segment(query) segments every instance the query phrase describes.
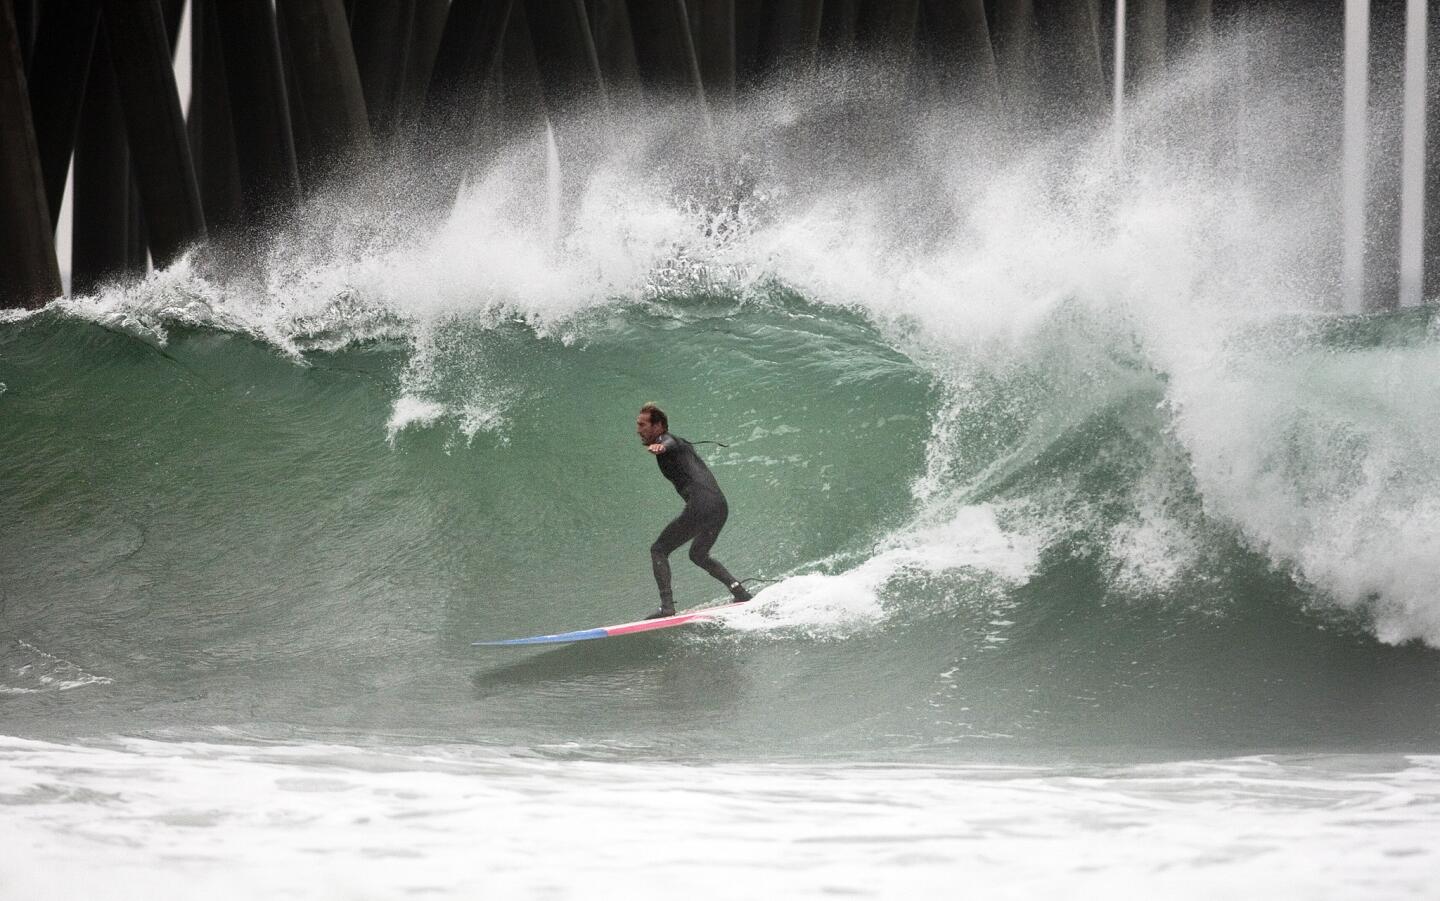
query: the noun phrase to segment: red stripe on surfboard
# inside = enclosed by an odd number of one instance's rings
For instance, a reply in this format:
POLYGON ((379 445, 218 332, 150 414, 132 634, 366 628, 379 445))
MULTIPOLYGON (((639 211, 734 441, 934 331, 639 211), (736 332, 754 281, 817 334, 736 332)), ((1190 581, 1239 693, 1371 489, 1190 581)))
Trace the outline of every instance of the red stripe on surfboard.
POLYGON ((674 616, 634 622, 609 627, 605 627, 606 636, 610 637, 678 626, 690 622, 714 620, 712 611, 699 612, 679 614, 674 616))

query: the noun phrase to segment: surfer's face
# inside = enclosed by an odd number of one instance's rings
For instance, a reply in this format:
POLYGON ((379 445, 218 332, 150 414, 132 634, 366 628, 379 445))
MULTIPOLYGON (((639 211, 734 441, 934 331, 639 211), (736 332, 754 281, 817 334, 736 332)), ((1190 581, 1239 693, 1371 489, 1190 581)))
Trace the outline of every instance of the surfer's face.
POLYGON ((644 444, 648 445, 654 442, 664 431, 663 427, 650 421, 648 413, 642 412, 637 417, 637 433, 644 444))

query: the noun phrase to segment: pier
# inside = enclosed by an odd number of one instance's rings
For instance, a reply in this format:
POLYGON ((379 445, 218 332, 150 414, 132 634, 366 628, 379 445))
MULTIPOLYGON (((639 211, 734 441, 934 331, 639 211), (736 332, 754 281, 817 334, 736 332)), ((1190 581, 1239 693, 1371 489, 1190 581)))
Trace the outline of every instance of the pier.
POLYGON ((168 265, 203 241, 269 230, 337 171, 370 158, 377 148, 418 137, 464 153, 514 129, 650 97, 692 105, 699 124, 776 81, 868 56, 882 61, 906 83, 1023 123, 1030 119, 1124 123, 1126 100, 1163 75, 1171 58, 1203 50, 1228 21, 1266 13, 1311 17, 1343 44, 1342 200, 1343 242, 1335 248, 1343 312, 1417 305, 1440 292, 1440 203, 1429 71, 1436 44, 1425 0, 1319 0, 1310 4, 1225 0, 296 0, 0 0, 0 307, 39 307, 64 293, 55 239, 67 185, 73 194, 71 289, 79 294, 168 265), (1371 94, 1391 83, 1404 97, 1404 126, 1390 154, 1374 159, 1367 112, 1371 94), (182 30, 189 40, 188 84, 177 84, 174 61, 182 30))

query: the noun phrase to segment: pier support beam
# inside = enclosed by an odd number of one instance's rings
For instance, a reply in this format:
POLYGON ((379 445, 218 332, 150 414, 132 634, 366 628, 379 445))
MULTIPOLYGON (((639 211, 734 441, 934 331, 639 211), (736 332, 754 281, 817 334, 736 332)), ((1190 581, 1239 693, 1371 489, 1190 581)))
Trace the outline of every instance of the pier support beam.
POLYGON ((703 106, 704 92, 684 0, 632 0, 629 5, 640 76, 645 87, 655 93, 674 96, 690 96, 703 106))
MULTIPOLYGON (((856 30, 860 12, 860 0, 826 0, 823 10, 820 40, 820 51, 825 58, 840 58, 854 49, 856 30)), ((947 0, 940 0, 948 6, 947 0)))
POLYGON ((1170 39, 1168 43, 1169 47, 1194 50, 1204 52, 1212 46, 1213 40, 1215 10, 1214 0, 1189 0, 1169 8, 1170 39))
POLYGON ((213 237, 238 229, 244 218, 237 155, 218 19, 214 6, 219 0, 192 0, 192 90, 191 113, 188 124, 208 233, 213 237))
POLYGON ((0 306, 39 306, 61 294, 61 283, 26 83, 21 45, 11 4, 0 0, 0 162, 0 230, 6 245, 0 256, 0 306))
POLYGON ((1371 128, 1368 139, 1370 153, 1366 199, 1364 308, 1369 309, 1394 309, 1399 305, 1400 271, 1399 249, 1402 199, 1401 146, 1401 117, 1390 111, 1399 112, 1403 95, 1404 69, 1405 3, 1370 3, 1369 88, 1372 108, 1394 116, 1388 129, 1371 128))
POLYGON ((28 74, 28 67, 32 63, 38 27, 40 0, 11 0, 15 19, 16 31, 22 65, 20 69, 28 74))
POLYGON ((764 55, 766 14, 765 0, 734 0, 736 71, 737 88, 753 88, 759 81, 769 63, 764 55))
POLYGON ((590 0, 587 9, 600 66, 608 97, 614 102, 622 102, 639 95, 641 85, 635 46, 627 0, 590 0))
POLYGON ((453 0, 438 50, 422 117, 422 130, 433 138, 443 133, 454 139, 468 139, 474 127, 474 111, 498 70, 498 62, 516 0, 453 0))
POLYGON ((1426 302, 1435 302, 1440 296, 1440 13, 1432 9, 1428 17, 1427 42, 1428 78, 1426 96, 1425 169, 1424 200, 1424 259, 1426 263, 1423 280, 1423 295, 1426 302))
POLYGON ((401 101, 414 20, 414 0, 367 0, 357 5, 351 25, 352 38, 372 134, 381 140, 391 133, 401 101))
POLYGON ((543 129, 547 114, 546 103, 527 14, 523 2, 517 2, 510 16, 500 60, 504 126, 503 134, 507 136, 527 135, 543 129))
POLYGON ((102 284, 122 278, 132 271, 129 252, 132 214, 132 182, 130 154, 108 38, 103 31, 97 38, 85 94, 74 156, 74 172, 71 285, 72 295, 95 293, 102 284))
POLYGON ((450 0, 416 0, 411 31, 411 40, 397 125, 412 126, 418 121, 425 101, 449 12, 450 0))
POLYGON ((1033 0, 998 0, 994 6, 991 32, 999 79, 1007 110, 1011 116, 1026 119, 1032 114, 1035 94, 1037 35, 1033 0))
POLYGON ((43 10, 38 27, 35 56, 30 67, 28 83, 36 137, 45 184, 48 209, 52 224, 57 223, 75 141, 95 39, 100 23, 100 0, 49 0, 43 10))
POLYGON ((584 0, 523 0, 541 87, 544 93, 547 107, 552 114, 580 106, 585 101, 604 101, 604 89, 596 48, 592 37, 584 0))
POLYGON ((303 155, 297 142, 297 164, 307 182, 324 178, 336 165, 368 151, 371 145, 371 133, 360 76, 342 0, 285 0, 277 6, 286 41, 288 71, 292 72, 294 89, 292 120, 304 122, 306 137, 303 155))
POLYGON ((1088 119, 1103 112, 1106 102, 1106 87, 1101 50, 1098 0, 1036 0, 1036 13, 1045 51, 1042 55, 1044 72, 1043 89, 1047 104, 1047 115, 1070 123, 1088 119))
POLYGON ((217 0, 211 9, 217 12, 245 215, 249 227, 260 227, 293 208, 299 201, 300 187, 297 163, 279 50, 274 9, 269 3, 217 0))
POLYGON ((902 70, 907 67, 913 58, 916 30, 919 13, 919 0, 867 0, 861 3, 856 35, 857 44, 862 49, 878 54, 888 63, 902 70))
POLYGON ((1000 89, 995 58, 983 0, 927 0, 925 7, 928 26, 927 40, 929 53, 936 66, 940 87, 952 100, 980 109, 998 111, 1000 107, 1000 89))
POLYGON ((173 61, 178 44, 183 15, 187 0, 161 0, 162 12, 165 25, 168 43, 173 61))
POLYGON ((151 253, 157 266, 167 266, 179 257, 187 246, 204 238, 206 231, 194 167, 174 77, 164 18, 158 0, 104 0, 103 15, 123 107, 135 175, 142 199, 151 253))
POLYGON ((1128 89, 1132 91, 1161 74, 1166 64, 1167 24, 1166 0, 1127 0, 1126 11, 1126 36, 1127 40, 1125 81, 1128 89))
POLYGON ((736 19, 735 0, 698 0, 698 10, 693 23, 702 82, 707 102, 713 106, 734 106, 737 75, 736 48, 736 19))
POLYGON ((823 7, 821 0, 771 0, 765 4, 766 19, 763 27, 761 52, 765 70, 761 75, 767 75, 777 71, 808 72, 813 70, 817 62, 823 7))
POLYGON ((1424 185, 1427 76, 1427 0, 1407 0, 1403 89, 1403 129, 1401 154, 1398 303, 1401 307, 1419 306, 1423 301, 1423 283, 1426 264, 1423 254, 1424 185))

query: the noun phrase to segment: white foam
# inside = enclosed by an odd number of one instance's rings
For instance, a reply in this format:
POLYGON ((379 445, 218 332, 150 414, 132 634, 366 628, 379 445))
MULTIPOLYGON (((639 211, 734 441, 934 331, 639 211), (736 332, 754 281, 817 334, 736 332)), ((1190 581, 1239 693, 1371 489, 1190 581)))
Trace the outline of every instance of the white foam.
POLYGON ((1432 757, 1220 760, 1095 769, 758 763, 689 764, 643 760, 590 760, 462 747, 404 749, 125 741, 90 747, 0 737, 0 839, 6 848, 4 894, 16 897, 205 898, 472 897, 703 898, 946 897, 956 892, 956 873, 970 891, 999 898, 1068 897, 1429 897, 1440 858, 1440 761, 1432 757))
POLYGON ((388 441, 393 445, 399 433, 409 428, 431 426, 446 413, 446 409, 442 404, 406 395, 394 401, 391 416, 386 425, 388 441))
POLYGON ((900 577, 963 573, 977 579, 997 579, 1013 584, 1027 580, 1038 562, 1039 544, 1029 536, 1002 528, 993 505, 966 506, 939 520, 924 521, 890 535, 856 565, 835 573, 814 572, 790 577, 760 591, 752 603, 725 611, 726 625, 742 631, 800 631, 815 637, 841 638, 884 620, 888 612, 883 598, 888 584, 900 577))
POLYGON ((1440 396, 1417 387, 1440 380, 1440 347, 1433 346, 1365 354, 1336 354, 1324 348, 1233 365, 1186 381, 1176 428, 1190 449, 1196 478, 1212 512, 1236 524, 1249 541, 1342 605, 1367 609, 1375 618, 1379 637, 1395 642, 1418 638, 1440 647, 1440 480, 1440 396))

